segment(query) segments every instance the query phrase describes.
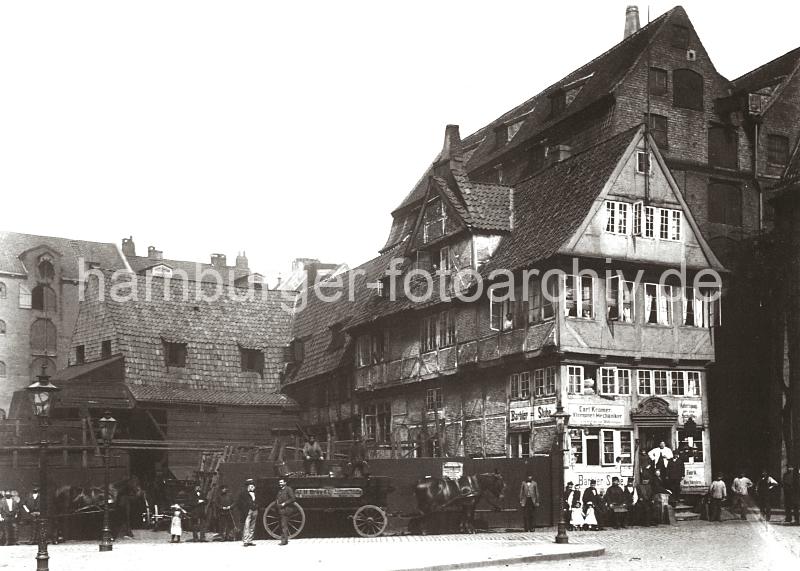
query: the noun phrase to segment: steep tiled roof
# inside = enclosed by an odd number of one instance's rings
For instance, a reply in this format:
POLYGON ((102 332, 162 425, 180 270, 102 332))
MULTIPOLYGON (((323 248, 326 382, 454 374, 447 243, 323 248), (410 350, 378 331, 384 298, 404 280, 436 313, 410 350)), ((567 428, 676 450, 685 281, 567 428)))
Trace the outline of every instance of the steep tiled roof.
POLYGON ((132 270, 138 274, 143 274, 150 268, 160 265, 165 265, 171 268, 175 272, 185 272, 190 281, 208 281, 213 282, 216 278, 214 277, 213 270, 220 272, 226 283, 230 281, 229 278, 232 274, 234 280, 246 276, 251 273, 249 269, 238 268, 235 266, 226 266, 223 268, 216 268, 211 264, 187 261, 167 259, 157 259, 144 256, 126 256, 132 270))
POLYGON ((495 269, 515 270, 552 256, 571 238, 587 215, 592 205, 616 166, 638 128, 634 128, 617 135, 546 169, 517 185, 516 199, 515 228, 512 233, 502 238, 495 253, 483 269, 484 275, 495 269))
MULTIPOLYGON (((470 172, 521 144, 525 143, 555 124, 612 94, 619 83, 625 76, 660 30, 675 15, 686 16, 683 8, 678 6, 656 19, 593 60, 582 66, 538 94, 502 115, 463 140, 463 147, 468 150, 477 145, 466 163, 466 169, 470 172), (551 116, 550 96, 557 92, 574 90, 574 97, 563 112, 555 116, 551 116), (522 119, 522 125, 514 137, 506 144, 497 145, 496 136, 497 128, 517 121, 522 119)), ((401 209, 421 199, 425 192, 418 184, 396 209, 401 209)))
POLYGON ((120 252, 114 244, 109 243, 93 242, 64 238, 0 231, 0 272, 19 274, 26 274, 26 269, 18 256, 28 250, 41 246, 45 246, 53 250, 62 256, 60 260, 63 277, 70 279, 78 279, 80 270, 78 263, 80 258, 98 265, 100 269, 114 270, 127 268, 120 252))
POLYGON ((141 402, 155 402, 188 403, 222 405, 295 407, 296 403, 290 398, 285 395, 277 393, 247 392, 240 392, 163 387, 149 385, 145 386, 133 385, 128 385, 128 389, 135 400, 141 402))
MULTIPOLYGON (((283 351, 291 336, 291 313, 295 297, 293 293, 264 290, 247 291, 203 282, 190 283, 185 292, 182 280, 165 280, 152 277, 149 293, 146 279, 136 279, 136 299, 114 299, 112 288, 117 287, 117 294, 125 295, 119 281, 106 276, 104 305, 113 322, 119 344, 119 350, 125 358, 125 382, 137 396, 134 386, 151 387, 145 394, 154 399, 159 395, 170 395, 167 390, 250 393, 260 395, 277 392, 283 365, 283 351), (186 343, 188 356, 185 368, 168 370, 164 361, 164 341, 186 343), (264 350, 264 375, 241 370, 240 347, 264 350)), ((133 279, 130 275, 120 279, 133 279)))
MULTIPOLYGON (((292 336, 303 340, 303 360, 288 372, 286 380, 286 384, 308 379, 334 370, 352 359, 351 339, 345 332, 343 342, 338 345, 332 344, 332 335, 331 326, 347 327, 351 319, 358 314, 358 308, 365 298, 378 297, 373 289, 368 288, 366 284, 376 282, 385 272, 391 259, 398 255, 399 248, 395 248, 340 276, 344 288, 342 297, 337 301, 324 301, 309 291, 306 306, 295 312, 292 336), (354 285, 351 298, 348 284, 353 277, 354 285)), ((332 295, 335 290, 322 292, 327 295, 332 295)))
POLYGON ((737 90, 754 91, 781 82, 793 72, 800 62, 800 47, 791 51, 731 81, 737 90))

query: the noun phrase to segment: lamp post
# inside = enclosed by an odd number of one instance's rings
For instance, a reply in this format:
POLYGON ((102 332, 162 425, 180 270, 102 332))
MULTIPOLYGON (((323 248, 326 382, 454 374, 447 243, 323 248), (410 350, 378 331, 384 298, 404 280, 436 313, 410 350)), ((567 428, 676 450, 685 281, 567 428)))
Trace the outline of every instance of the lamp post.
POLYGON ((553 415, 556 421, 557 435, 558 435, 561 466, 559 472, 559 488, 556 494, 556 505, 558 506, 559 516, 557 534, 554 541, 558 544, 565 544, 569 542, 567 531, 566 513, 562 505, 562 496, 565 484, 564 479, 565 464, 564 455, 567 450, 566 445, 566 428, 569 422, 570 414, 565 412, 559 400, 556 411, 553 415))
POLYGON ((41 434, 40 447, 40 515, 38 519, 38 552, 36 556, 37 564, 37 571, 48 571, 49 562, 47 530, 48 508, 47 450, 48 445, 47 436, 47 428, 51 405, 51 399, 54 393, 60 389, 49 382, 50 378, 46 373, 46 365, 42 365, 42 374, 37 376, 37 380, 26 388, 31 398, 34 413, 38 420, 41 434))
POLYGON ((103 416, 99 421, 101 435, 104 445, 104 498, 103 525, 101 541, 99 545, 99 551, 102 552, 112 551, 113 545, 111 538, 110 519, 109 515, 110 495, 110 474, 109 455, 111 442, 113 439, 117 421, 112 417, 110 412, 106 411, 103 416))

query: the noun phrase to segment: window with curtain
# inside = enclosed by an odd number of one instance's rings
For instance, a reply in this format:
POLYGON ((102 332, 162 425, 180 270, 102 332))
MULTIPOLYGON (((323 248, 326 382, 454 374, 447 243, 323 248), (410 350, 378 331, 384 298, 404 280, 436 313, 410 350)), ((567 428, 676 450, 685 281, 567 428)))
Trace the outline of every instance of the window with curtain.
POLYGON ((668 325, 672 325, 672 296, 673 288, 669 285, 645 284, 645 320, 647 324, 668 325))

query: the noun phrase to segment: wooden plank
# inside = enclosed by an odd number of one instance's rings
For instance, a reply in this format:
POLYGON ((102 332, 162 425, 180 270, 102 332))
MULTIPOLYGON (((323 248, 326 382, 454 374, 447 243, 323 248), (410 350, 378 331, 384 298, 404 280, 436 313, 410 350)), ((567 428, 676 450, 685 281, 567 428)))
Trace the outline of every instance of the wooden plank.
POLYGON ((149 409, 144 409, 145 415, 149 418, 162 440, 167 440, 167 437, 154 417, 149 409))

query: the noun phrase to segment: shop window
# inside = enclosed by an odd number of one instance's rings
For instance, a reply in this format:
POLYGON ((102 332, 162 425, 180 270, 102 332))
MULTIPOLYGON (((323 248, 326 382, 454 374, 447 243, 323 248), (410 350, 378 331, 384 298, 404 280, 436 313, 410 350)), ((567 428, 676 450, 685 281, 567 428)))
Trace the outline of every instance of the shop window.
POLYGON ((638 395, 652 395, 653 393, 652 371, 648 370, 637 370, 638 390, 638 395))
POLYGON ((582 429, 569 429, 570 443, 570 448, 572 455, 573 463, 578 464, 583 464, 583 446, 582 429))
POLYGON ((514 373, 510 375, 509 384, 510 382, 509 389, 510 398, 514 400, 519 399, 526 399, 530 398, 530 372, 522 372, 520 373, 514 373))
POLYGON ((622 464, 632 464, 632 431, 620 431, 619 435, 620 437, 620 442, 619 455, 622 464))
MULTIPOLYGON (((244 348, 240 347, 241 370, 244 372, 256 372, 263 376, 264 366, 264 355, 263 351, 259 350, 244 348)), ((111 346, 110 348, 110 340, 108 350, 110 357, 111 346)))
POLYGON ((432 388, 426 390, 426 410, 429 412, 441 412, 443 408, 442 388, 432 388))
POLYGON ((567 366, 568 384, 568 390, 570 394, 582 394, 583 390, 583 384, 584 370, 583 366, 567 366))
POLYGON ((570 443, 575 463, 590 466, 615 466, 619 457, 621 464, 632 464, 632 432, 628 430, 581 428, 570 430, 570 443))
POLYGON ((645 316, 647 324, 672 326, 672 297, 673 287, 669 285, 648 284, 645 284, 645 316))
POLYGON ((742 226, 742 195, 740 187, 734 184, 726 182, 710 182, 708 189, 708 216, 710 222, 718 223, 736 226, 742 226))
POLYGON ((76 364, 81 364, 85 363, 85 345, 78 345, 75 349, 75 358, 76 364))
POLYGON ((658 395, 668 395, 668 372, 661 370, 653 371, 653 394, 658 395))
POLYGON ((565 275, 565 302, 564 307, 565 315, 569 317, 577 317, 590 319, 594 319, 594 284, 592 276, 581 276, 565 275))
POLYGON ((40 281, 50 282, 54 279, 55 275, 55 271, 53 266, 49 259, 44 259, 38 264, 37 269, 40 281))
POLYGON ((623 202, 609 201, 605 201, 606 221, 605 231, 608 233, 619 234, 627 234, 628 228, 628 204, 623 202))
POLYGON ((526 458, 530 457, 530 432, 520 432, 518 433, 511 433, 509 438, 510 458, 526 458))
POLYGON ((733 169, 738 169, 738 131, 734 128, 728 126, 718 125, 711 125, 708 130, 708 159, 711 166, 733 169))
POLYGON ((789 141, 787 137, 778 135, 768 135, 767 142, 767 162, 771 165, 780 166, 782 167, 787 165, 789 160, 789 141))
POLYGON ((185 367, 187 359, 187 347, 186 343, 170 342, 164 342, 165 359, 167 367, 185 367))
POLYGON ((615 461, 614 430, 601 430, 602 442, 602 453, 603 457, 602 462, 604 466, 613 465, 615 461))
POLYGON ((31 291, 24 285, 19 283, 19 307, 23 309, 30 309, 32 306, 31 291))
POLYGON ((673 104, 675 107, 699 110, 703 111, 703 77, 695 71, 687 69, 677 69, 673 71, 673 104))
POLYGON ((426 244, 443 236, 445 232, 446 218, 446 212, 444 203, 438 195, 430 199, 426 206, 423 218, 423 240, 426 244))
POLYGON ((671 46, 677 48, 684 49, 688 49, 690 34, 689 28, 685 26, 676 24, 672 26, 671 41, 671 46))
POLYGON ((40 354, 46 353, 51 354, 55 353, 57 349, 57 331, 53 322, 48 319, 38 319, 31 325, 31 348, 33 353, 40 354))
MULTIPOLYGON (((649 131, 653 139, 660 149, 667 149, 669 141, 668 138, 668 121, 666 116, 654 114, 649 114, 649 131)), ((643 169, 638 172, 645 172, 643 169)))
POLYGON ((657 96, 662 96, 667 95, 667 79, 668 75, 666 70, 652 67, 649 70, 648 82, 649 86, 649 94, 657 96))
POLYGON ((691 430, 680 429, 677 431, 679 442, 679 449, 688 451, 688 461, 701 463, 704 461, 704 457, 702 431, 697 429, 691 430))
POLYGON ((599 429, 589 429, 584 431, 584 436, 585 464, 588 465, 596 466, 600 465, 600 454, 599 429))
POLYGON ((634 323, 634 306, 635 284, 636 283, 624 280, 618 275, 608 279, 606 283, 607 318, 611 321, 630 323, 634 323))
POLYGON ((530 286, 529 309, 529 323, 538 323, 553 319, 555 315, 554 302, 558 297, 558 281, 556 276, 551 276, 544 283, 538 275, 531 278, 530 286))

